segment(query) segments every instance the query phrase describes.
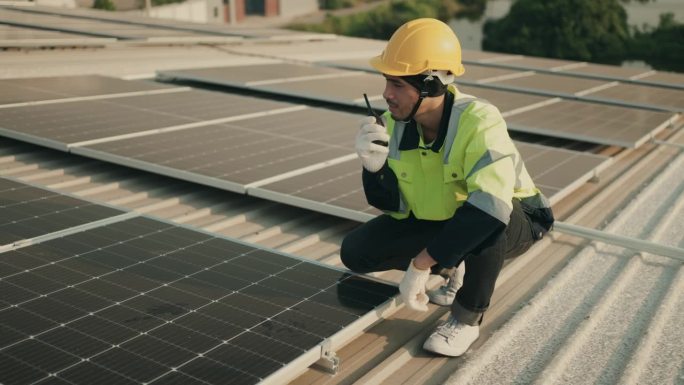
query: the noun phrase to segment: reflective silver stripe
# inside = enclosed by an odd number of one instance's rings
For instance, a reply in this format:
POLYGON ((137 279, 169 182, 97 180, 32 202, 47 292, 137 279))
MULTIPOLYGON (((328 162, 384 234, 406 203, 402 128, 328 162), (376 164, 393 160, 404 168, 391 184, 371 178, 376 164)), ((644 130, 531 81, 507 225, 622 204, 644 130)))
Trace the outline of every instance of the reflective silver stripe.
POLYGON ((516 175, 516 180, 514 186, 515 189, 520 189, 522 186, 522 180, 520 177, 522 174, 523 169, 523 165, 524 165, 518 153, 514 154, 514 163, 516 175))
POLYGON ((466 177, 466 179, 481 169, 501 159, 512 156, 509 154, 505 154, 497 152, 498 151, 488 150, 482 156, 476 163, 470 171, 466 177))
POLYGON ((488 214, 496 218, 506 225, 509 223, 512 210, 509 204, 488 193, 479 190, 470 193, 467 202, 488 214))
MULTIPOLYGON (((401 142, 404 132, 406 124, 403 122, 399 122, 395 121, 391 138, 389 144, 389 150, 388 157, 389 159, 400 160, 400 153, 399 146, 401 142)), ((397 212, 404 214, 408 214, 408 206, 405 199, 404 195, 399 188, 400 197, 399 208, 397 212)))
POLYGON ((398 160, 400 159, 400 152, 399 148, 404 132, 405 126, 405 122, 399 122, 395 121, 392 135, 390 139, 389 145, 389 149, 388 158, 398 160))
POLYGON ((481 99, 476 98, 467 97, 465 98, 455 100, 452 110, 443 146, 444 149, 443 164, 448 164, 449 157, 455 138, 457 134, 461 116, 462 114, 473 101, 481 99))

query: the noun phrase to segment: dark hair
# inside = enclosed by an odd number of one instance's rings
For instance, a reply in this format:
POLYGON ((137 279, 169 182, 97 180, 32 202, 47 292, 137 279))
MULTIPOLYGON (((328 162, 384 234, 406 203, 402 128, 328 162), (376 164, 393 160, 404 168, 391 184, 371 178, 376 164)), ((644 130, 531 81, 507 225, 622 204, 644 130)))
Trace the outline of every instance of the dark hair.
POLYGON ((444 85, 438 77, 433 76, 431 80, 427 80, 428 76, 429 75, 419 74, 417 75, 404 76, 400 78, 404 80, 409 84, 418 90, 419 93, 425 92, 425 96, 429 97, 433 97, 443 95, 447 89, 447 85, 444 85))

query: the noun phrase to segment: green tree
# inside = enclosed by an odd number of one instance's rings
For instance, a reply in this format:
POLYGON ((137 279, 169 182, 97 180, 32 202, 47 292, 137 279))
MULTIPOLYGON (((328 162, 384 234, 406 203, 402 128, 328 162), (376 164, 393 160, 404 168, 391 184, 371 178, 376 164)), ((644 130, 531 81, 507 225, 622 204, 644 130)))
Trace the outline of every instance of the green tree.
POLYGON ((624 56, 627 43, 630 39, 626 12, 617 0, 517 0, 512 6, 508 15, 501 19, 485 23, 484 30, 483 49, 495 51, 564 59, 613 63, 619 62, 624 56))
POLYGON ((328 14, 322 24, 294 24, 287 27, 294 29, 344 35, 380 39, 388 39, 399 26, 410 20, 422 17, 436 18, 446 21, 453 17, 460 7, 454 5, 454 0, 395 0, 386 4, 380 5, 368 12, 339 16, 328 14))
POLYGON ((110 11, 115 11, 116 7, 112 0, 95 0, 93 5, 92 8, 110 11))
POLYGON ((644 31, 636 30, 630 45, 629 54, 629 58, 643 60, 655 69, 670 70, 684 72, 684 24, 676 22, 672 13, 661 14, 659 25, 654 29, 644 31))

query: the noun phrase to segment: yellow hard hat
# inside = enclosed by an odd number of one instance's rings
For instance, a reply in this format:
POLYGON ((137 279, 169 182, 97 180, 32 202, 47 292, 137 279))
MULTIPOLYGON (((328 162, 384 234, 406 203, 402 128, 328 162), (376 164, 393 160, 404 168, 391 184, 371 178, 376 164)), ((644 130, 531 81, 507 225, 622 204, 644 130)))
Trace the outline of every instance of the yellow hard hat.
POLYGON ((448 70, 456 76, 462 75, 465 71, 461 61, 461 49, 460 42, 451 28, 440 20, 429 18, 420 18, 405 23, 395 31, 381 55, 371 58, 370 63, 373 67, 384 74, 395 76, 402 76, 417 75, 429 70, 448 70))

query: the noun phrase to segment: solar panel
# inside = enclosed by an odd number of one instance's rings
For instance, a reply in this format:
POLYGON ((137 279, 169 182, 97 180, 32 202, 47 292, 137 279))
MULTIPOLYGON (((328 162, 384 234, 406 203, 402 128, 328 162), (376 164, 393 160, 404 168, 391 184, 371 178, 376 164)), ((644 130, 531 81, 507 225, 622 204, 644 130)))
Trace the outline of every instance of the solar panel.
POLYGON ((543 107, 511 115, 506 118, 509 128, 516 131, 547 135, 552 131, 554 136, 595 143, 632 148, 636 148, 648 140, 670 123, 673 117, 672 113, 656 111, 635 109, 617 106, 596 104, 585 102, 563 100, 543 107))
POLYGON ((73 143, 117 135, 128 134, 148 130, 190 123, 195 121, 189 118, 169 115, 122 105, 104 101, 82 101, 67 103, 18 107, 0 109, 0 132, 5 136, 66 151, 69 143, 73 143))
POLYGON ((624 82, 684 89, 684 75, 674 73, 660 72, 638 67, 626 67, 583 62, 579 62, 537 57, 521 56, 509 56, 502 60, 495 60, 489 61, 485 59, 472 61, 464 57, 464 63, 475 63, 500 68, 524 70, 531 70, 550 73, 558 73, 569 74, 581 77, 609 80, 616 80, 624 82))
POLYGON ((234 119, 252 114, 269 113, 282 108, 299 108, 291 104, 248 97, 207 91, 193 90, 184 92, 123 97, 114 99, 72 102, 57 104, 20 106, 0 109, 0 131, 3 135, 62 150, 66 150, 72 144, 149 131, 202 123, 200 122, 219 118, 234 119))
POLYGON ((286 63, 269 63, 256 65, 242 66, 216 67, 180 70, 159 71, 158 73, 163 77, 183 79, 230 86, 237 86, 244 87, 254 83, 286 81, 309 77, 328 78, 345 74, 348 72, 332 68, 286 63))
POLYGON ((631 78, 639 76, 651 71, 645 68, 627 67, 623 67, 590 63, 586 63, 581 66, 576 66, 563 71, 561 72, 566 72, 585 75, 594 76, 615 80, 630 80, 631 78))
MULTIPOLYGON (((523 72, 515 69, 507 69, 475 64, 474 62, 464 62, 465 72, 461 77, 457 78, 457 83, 470 84, 479 82, 487 79, 512 76, 523 72)), ((369 58, 345 58, 343 59, 321 61, 320 64, 335 67, 353 70, 357 70, 378 73, 369 63, 369 58)))
MULTIPOLYGON (((364 57, 366 61, 370 57, 378 55, 384 48, 387 43, 379 40, 374 40, 344 36, 336 36, 336 39, 312 39, 312 41, 298 41, 297 44, 273 44, 268 47, 269 56, 284 59, 313 62, 325 60, 331 60, 344 59, 358 57, 364 57)), ((243 54, 263 54, 264 51, 262 46, 249 44, 244 44, 230 48, 235 52, 243 54)))
POLYGON ((461 77, 457 78, 457 82, 466 84, 469 82, 486 82, 491 79, 506 78, 512 76, 524 76, 524 72, 517 70, 507 69, 471 64, 464 64, 465 72, 461 77))
POLYGON ((48 47, 67 46, 71 47, 78 46, 100 46, 115 41, 115 39, 86 37, 75 34, 41 30, 0 24, 0 48, 37 47, 48 47))
POLYGON ((217 85, 246 88, 277 94, 354 106, 364 106, 362 95, 365 91, 373 99, 373 106, 379 109, 385 109, 388 105, 380 98, 384 87, 384 79, 379 76, 356 71, 347 71, 334 68, 283 63, 268 64, 169 71, 161 71, 157 73, 162 77, 194 81, 217 85))
POLYGON ((72 148, 74 153, 207 185, 243 193, 246 185, 285 174, 348 155, 352 152, 354 136, 358 125, 359 115, 312 108, 276 115, 258 117, 228 124, 200 127, 187 130, 162 133, 145 137, 127 139, 72 148))
POLYGON ((19 241, 29 239, 123 214, 122 211, 93 203, 14 181, 4 178, 0 178, 0 246, 6 246, 19 241))
POLYGON ((159 28, 206 34, 230 36, 261 37, 277 37, 287 41, 289 37, 299 40, 303 37, 321 40, 335 39, 335 35, 321 34, 312 34, 293 30, 261 27, 257 28, 243 28, 220 24, 203 24, 178 20, 167 20, 129 14, 124 14, 84 8, 78 8, 64 9, 47 6, 34 5, 30 7, 6 7, 13 10, 33 14, 56 15, 66 16, 71 18, 100 21, 105 21, 128 25, 159 28))
POLYGON ((250 188, 247 193, 252 196, 279 202, 353 220, 364 221, 376 216, 381 212, 369 205, 366 200, 361 180, 361 166, 359 160, 355 158, 348 161, 325 168, 264 185, 260 187, 250 188))
POLYGON ((674 112, 684 111, 684 90, 633 84, 614 82, 570 76, 538 73, 530 76, 499 80, 487 83, 492 87, 537 93, 568 98, 573 98, 636 107, 648 108, 674 112))
MULTIPOLYGON (((329 214, 360 221, 366 221, 376 216, 379 212, 367 204, 361 182, 361 164, 356 158, 333 166, 272 183, 249 189, 248 194, 253 196, 277 201, 329 214)), ((530 174, 536 184, 552 202, 556 202, 592 177, 610 162, 610 158, 604 156, 520 142, 515 142, 530 174)))
POLYGON ((347 341, 349 330, 361 330, 379 320, 379 315, 391 311, 396 287, 281 254, 143 217, 138 217, 0 254, 3 294, 0 304, 0 365, 4 384, 53 383, 88 384, 98 383, 269 384, 284 383, 320 358, 328 345, 337 348, 347 341))
POLYGON ((337 77, 330 79, 320 80, 316 79, 260 85, 254 87, 263 91, 296 97, 302 97, 314 100, 334 103, 351 106, 366 106, 363 97, 363 93, 367 93, 374 108, 383 110, 387 108, 387 104, 381 97, 385 84, 385 79, 380 76, 359 72, 354 72, 352 76, 337 77))
POLYGON ((519 92, 499 90, 467 85, 466 86, 458 85, 457 88, 462 92, 473 95, 479 98, 486 100, 498 108, 502 113, 511 112, 521 108, 533 106, 542 103, 548 102, 551 99, 548 97, 535 95, 519 92))
POLYGON ((642 77, 638 80, 651 83, 664 85, 671 86, 678 88, 684 88, 684 75, 679 73, 657 72, 654 71, 647 76, 642 77))
POLYGON ((2 8, 0 11, 0 21, 6 24, 25 27, 29 27, 81 34, 92 36, 111 37, 121 39, 145 39, 155 37, 197 37, 198 33, 190 31, 175 30, 164 28, 149 26, 119 23, 102 20, 91 20, 71 17, 64 15, 23 12, 17 9, 2 8))
POLYGON ((684 112, 684 89, 676 89, 634 84, 626 84, 622 83, 615 86, 593 92, 584 96, 584 99, 601 101, 618 100, 628 105, 639 106, 674 112, 684 112))
POLYGON ((503 53, 482 51, 476 50, 463 49, 462 54, 464 63, 484 61, 504 61, 509 59, 518 57, 520 55, 512 55, 503 53))
POLYGON ((500 80, 488 83, 491 86, 501 87, 505 89, 538 93, 543 93, 552 96, 561 96, 569 98, 574 98, 576 93, 602 86, 608 83, 604 80, 589 79, 549 74, 538 73, 527 76, 500 80))
POLYGON ((140 81, 129 81, 116 78, 97 75, 82 75, 76 76, 41 77, 35 78, 0 79, 0 88, 4 89, 0 97, 0 105, 25 102, 32 102, 64 98, 106 95, 162 90, 175 90, 179 87, 150 82, 140 81))
POLYGON ((582 66, 586 64, 585 62, 572 61, 550 58, 516 55, 518 56, 508 55, 506 60, 495 61, 491 63, 488 63, 485 59, 483 64, 485 63, 499 65, 503 67, 527 70, 558 70, 570 66, 582 66))

